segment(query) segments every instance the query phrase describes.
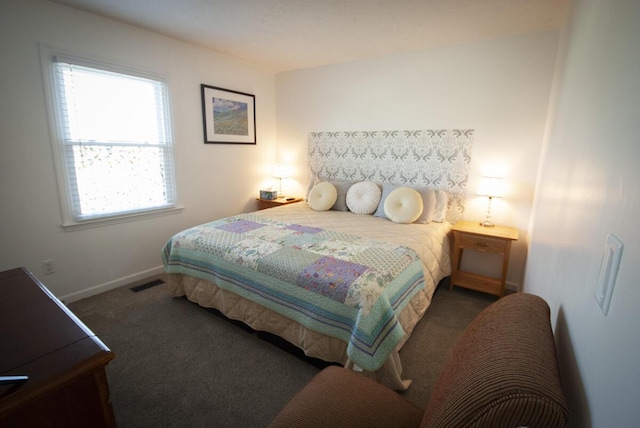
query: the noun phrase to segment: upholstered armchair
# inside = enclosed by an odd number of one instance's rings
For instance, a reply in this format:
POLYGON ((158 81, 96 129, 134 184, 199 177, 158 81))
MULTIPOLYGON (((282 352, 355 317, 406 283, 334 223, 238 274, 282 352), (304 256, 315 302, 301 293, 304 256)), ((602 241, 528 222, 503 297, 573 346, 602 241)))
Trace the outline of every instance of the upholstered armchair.
POLYGON ((542 298, 530 294, 516 293, 498 300, 485 309, 467 328, 450 352, 424 410, 407 400, 396 392, 357 372, 336 366, 326 368, 313 378, 281 411, 272 422, 271 427, 386 427, 458 428, 471 427, 535 427, 548 428, 565 426, 568 418, 568 406, 561 387, 554 340, 550 323, 550 309, 542 298))

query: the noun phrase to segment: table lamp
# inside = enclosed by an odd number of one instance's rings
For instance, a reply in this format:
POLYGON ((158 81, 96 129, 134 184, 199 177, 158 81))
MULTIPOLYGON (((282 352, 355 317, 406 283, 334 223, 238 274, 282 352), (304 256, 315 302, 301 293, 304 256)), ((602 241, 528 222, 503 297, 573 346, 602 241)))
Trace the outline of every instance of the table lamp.
POLYGON ((491 227, 495 226, 491 219, 491 208, 492 198, 497 197, 504 197, 504 187, 502 178, 498 177, 492 177, 484 176, 481 180, 477 193, 479 195, 487 196, 489 200, 488 205, 486 217, 484 221, 479 224, 485 227, 491 227))
POLYGON ((290 174, 289 165, 285 164, 275 164, 273 170, 273 177, 278 179, 279 181, 278 193, 278 197, 283 197, 282 190, 282 179, 288 178, 290 174))

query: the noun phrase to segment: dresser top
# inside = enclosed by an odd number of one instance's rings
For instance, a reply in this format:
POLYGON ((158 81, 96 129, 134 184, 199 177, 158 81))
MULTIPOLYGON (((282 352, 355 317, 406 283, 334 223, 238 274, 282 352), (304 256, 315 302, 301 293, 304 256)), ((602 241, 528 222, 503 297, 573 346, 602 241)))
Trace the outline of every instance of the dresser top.
MULTIPOLYGON (((23 268, 17 268, 0 273, 0 375, 26 375, 30 379, 17 391, 21 391, 34 387, 78 366, 88 367, 98 364, 104 364, 114 358, 114 354, 69 310, 43 285, 29 272, 23 268)), ((0 398, 5 391, 6 386, 0 386, 0 398)))

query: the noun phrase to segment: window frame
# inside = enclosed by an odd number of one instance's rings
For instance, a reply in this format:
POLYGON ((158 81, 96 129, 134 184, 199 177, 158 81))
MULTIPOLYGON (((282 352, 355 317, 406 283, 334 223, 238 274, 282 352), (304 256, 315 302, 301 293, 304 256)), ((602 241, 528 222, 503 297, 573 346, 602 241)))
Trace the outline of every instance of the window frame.
POLYGON ((53 157, 62 216, 62 228, 68 231, 138 220, 159 216, 180 213, 183 208, 179 202, 177 187, 177 177, 169 86, 165 76, 146 70, 81 54, 71 53, 63 50, 40 45, 41 62, 43 70, 45 92, 47 101, 53 157), (166 150, 169 156, 170 172, 171 178, 165 183, 171 188, 167 191, 173 194, 173 201, 168 201, 167 205, 90 216, 86 218, 76 218, 74 211, 74 194, 71 185, 72 180, 68 167, 65 150, 66 143, 63 134, 65 117, 59 110, 58 94, 56 87, 56 67, 54 58, 60 58, 78 65, 140 78, 150 79, 161 83, 164 101, 163 106, 165 118, 166 133, 168 138, 166 150))

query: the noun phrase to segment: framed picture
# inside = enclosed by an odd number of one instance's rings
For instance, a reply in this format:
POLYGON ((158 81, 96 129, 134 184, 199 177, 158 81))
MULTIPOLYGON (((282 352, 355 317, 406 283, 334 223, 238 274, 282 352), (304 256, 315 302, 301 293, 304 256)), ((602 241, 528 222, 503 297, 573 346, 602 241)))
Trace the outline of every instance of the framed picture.
POLYGON ((201 84, 204 133, 204 144, 256 144, 255 95, 201 84))

